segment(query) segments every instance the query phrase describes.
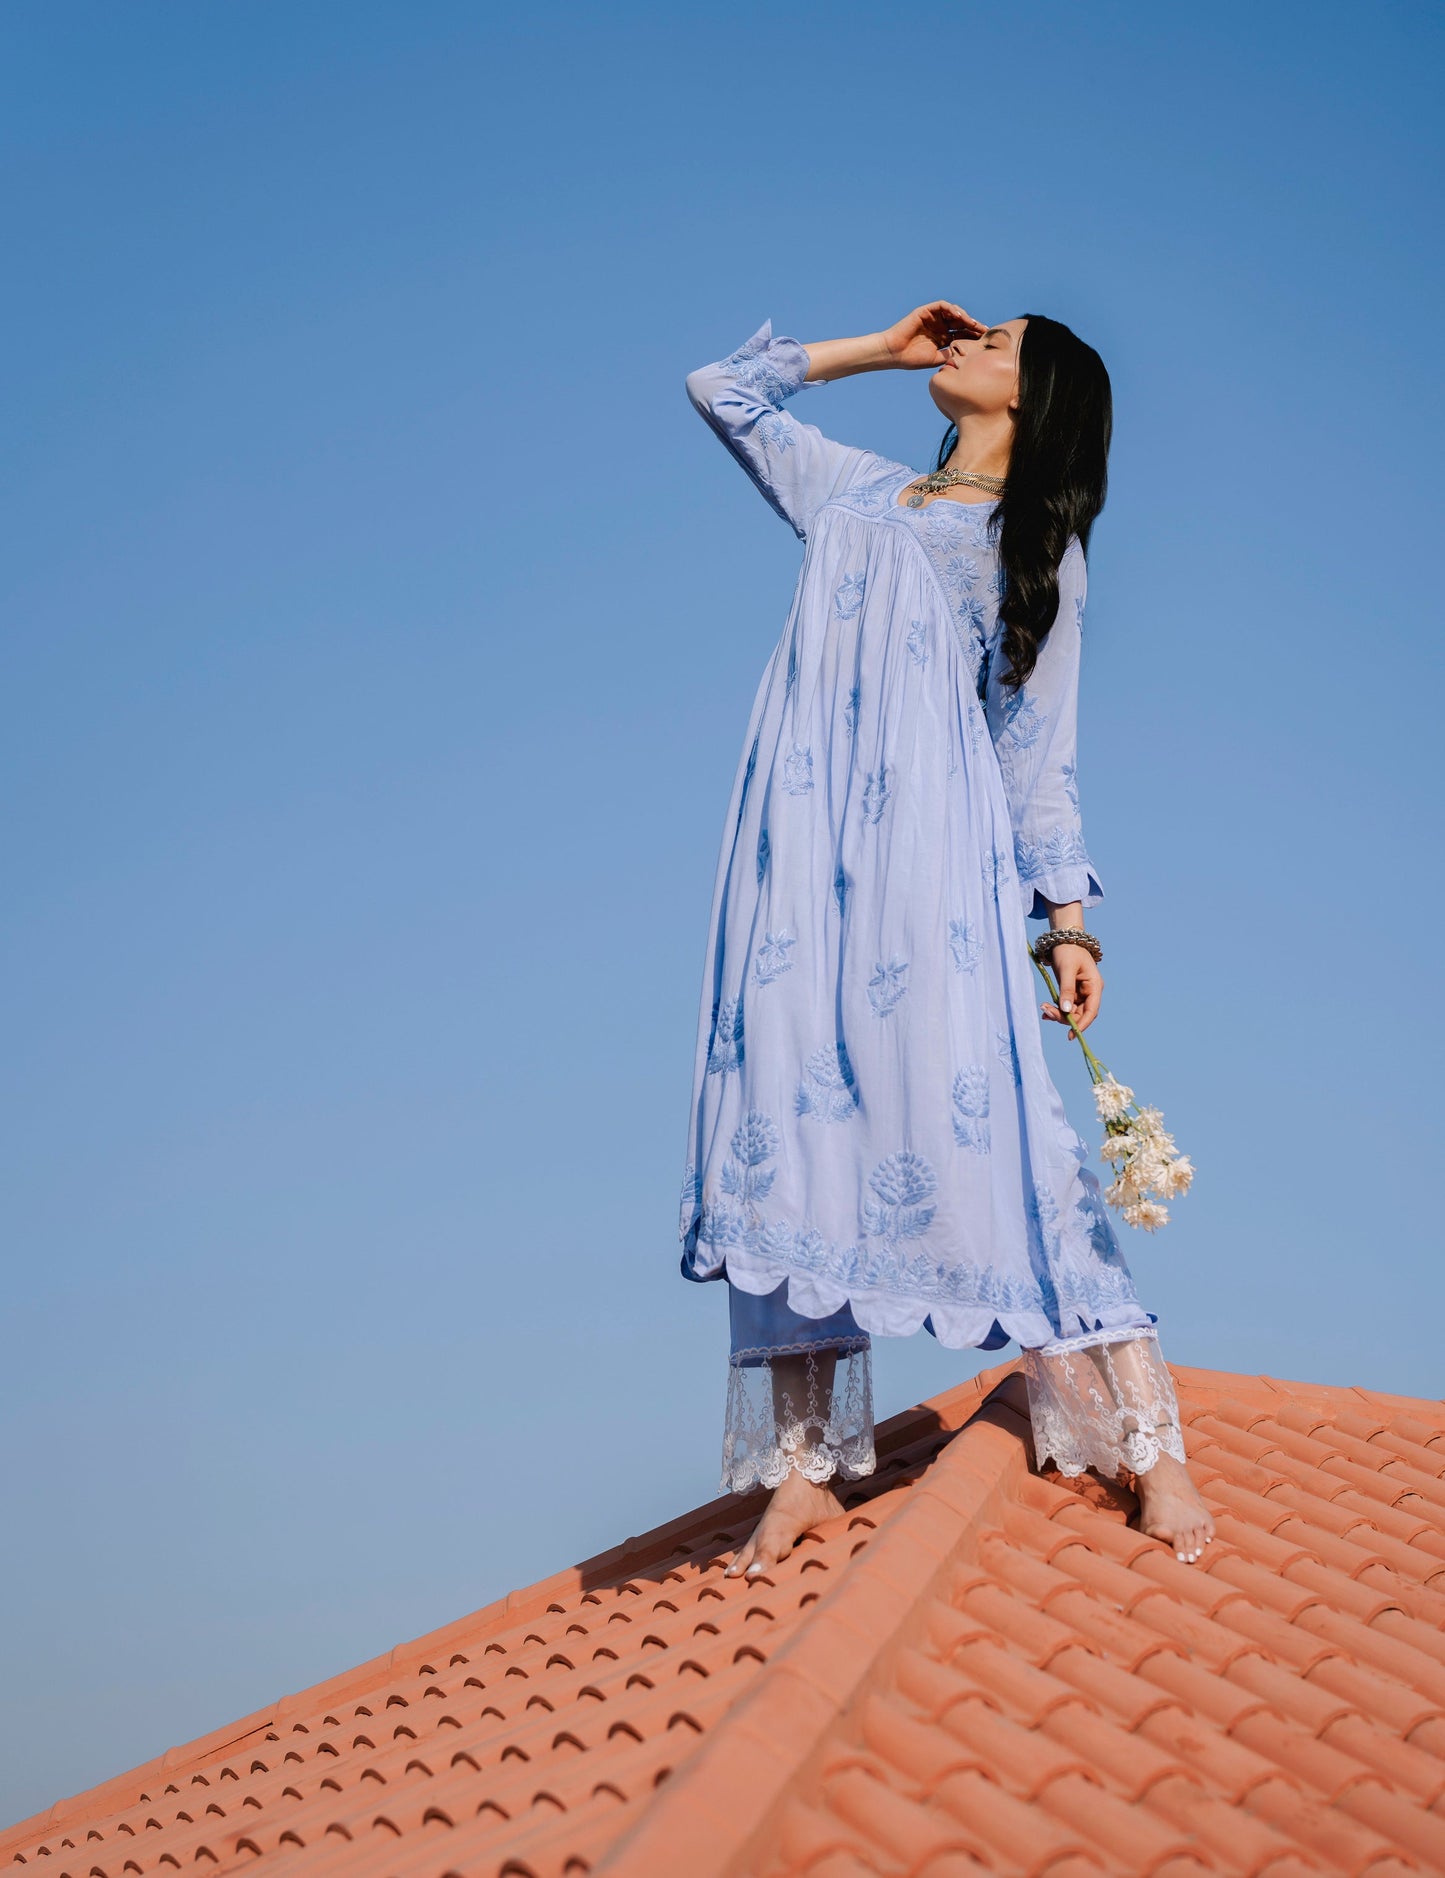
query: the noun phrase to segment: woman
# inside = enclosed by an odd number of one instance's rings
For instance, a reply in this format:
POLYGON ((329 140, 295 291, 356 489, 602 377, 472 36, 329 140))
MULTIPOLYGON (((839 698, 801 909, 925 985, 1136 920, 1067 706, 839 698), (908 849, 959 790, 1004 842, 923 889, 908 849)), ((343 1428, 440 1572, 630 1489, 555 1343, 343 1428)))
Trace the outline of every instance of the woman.
POLYGON ((1025 918, 1048 919, 1060 998, 1043 1017, 1084 1029, 1097 1018, 1103 982, 1082 914, 1103 896, 1082 837, 1075 772, 1075 712, 1089 533, 1104 501, 1112 400, 1103 361, 1065 326, 1036 314, 989 327, 943 300, 914 310, 883 333, 804 345, 764 327, 733 355, 688 377, 691 400, 807 547, 790 615, 758 690, 726 821, 710 924, 680 1225, 685 1276, 729 1283, 732 1341, 723 1485, 774 1489, 762 1522, 728 1570, 755 1573, 783 1557, 807 1527, 842 1510, 829 1482, 874 1468, 869 1336, 928 1330, 950 1348, 1022 1345, 1038 1462, 1135 1479, 1143 1528, 1195 1561, 1213 1528, 1187 1472, 1174 1391, 1099 1194, 1045 1065, 1025 918), (804 385, 884 368, 922 370, 949 425, 933 475, 830 440, 784 408, 804 385))

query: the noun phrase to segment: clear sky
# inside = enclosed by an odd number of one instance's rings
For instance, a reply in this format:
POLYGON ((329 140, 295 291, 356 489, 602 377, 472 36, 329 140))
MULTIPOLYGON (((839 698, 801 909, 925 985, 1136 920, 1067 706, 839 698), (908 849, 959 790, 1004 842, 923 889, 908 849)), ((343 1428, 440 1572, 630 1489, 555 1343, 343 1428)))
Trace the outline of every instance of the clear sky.
MULTIPOLYGON (((1084 823, 1107 890, 1101 1055, 1164 1112, 1201 1171, 1169 1230, 1127 1248, 1176 1361, 1439 1395, 1441 837, 1441 9, 1431 4, 1018 4, 501 8, 436 0, 250 0, 244 5, 21 3, 0 17, 4 381, 0 1220, 5 1257, 0 1819, 13 1819, 653 1524, 715 1492, 726 1345, 725 1293, 679 1279, 674 1224, 709 895, 747 708, 786 611, 800 549, 687 406, 681 380, 771 319, 803 340, 876 329, 924 299, 950 296, 989 321, 1047 311, 1101 349, 1117 398, 1111 498, 1094 536, 1081 724, 1084 823)), ((920 376, 886 374, 809 393, 810 422, 924 466, 941 430, 920 376)), ((966 1377, 979 1362, 919 1340, 879 1347, 880 1414, 966 1377)), ((1059 1086, 1092 1138, 1083 1067, 1050 1035, 1059 1086)))

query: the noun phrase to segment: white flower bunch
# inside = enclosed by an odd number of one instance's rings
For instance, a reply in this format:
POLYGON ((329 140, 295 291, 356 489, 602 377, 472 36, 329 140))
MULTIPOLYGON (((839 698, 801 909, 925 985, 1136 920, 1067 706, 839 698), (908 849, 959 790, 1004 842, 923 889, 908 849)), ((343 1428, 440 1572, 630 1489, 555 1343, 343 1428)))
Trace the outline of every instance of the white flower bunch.
MULTIPOLYGON (((1116 1172, 1105 1192, 1106 1201, 1121 1212, 1127 1225, 1153 1232, 1169 1222, 1169 1210, 1162 1202, 1188 1192, 1195 1173, 1189 1157, 1178 1153, 1173 1136, 1164 1129, 1162 1112, 1156 1107, 1138 1106, 1131 1088, 1119 1082, 1092 1051, 1070 1018, 1070 1028, 1082 1048, 1092 1082, 1096 1113, 1107 1129, 1099 1154, 1116 1172)), ((1059 993, 1047 969, 1039 967, 1056 1003, 1059 993)))
POLYGON ((1101 1157, 1114 1167, 1117 1175, 1105 1192, 1106 1200, 1121 1211, 1128 1225, 1154 1231, 1168 1222, 1169 1211, 1160 1201, 1187 1193, 1195 1173, 1189 1157, 1178 1154, 1173 1137, 1164 1129, 1162 1113, 1156 1108, 1135 1105, 1133 1091, 1105 1071, 1094 1082, 1094 1098, 1099 1117, 1106 1123, 1106 1134, 1100 1149, 1101 1157))

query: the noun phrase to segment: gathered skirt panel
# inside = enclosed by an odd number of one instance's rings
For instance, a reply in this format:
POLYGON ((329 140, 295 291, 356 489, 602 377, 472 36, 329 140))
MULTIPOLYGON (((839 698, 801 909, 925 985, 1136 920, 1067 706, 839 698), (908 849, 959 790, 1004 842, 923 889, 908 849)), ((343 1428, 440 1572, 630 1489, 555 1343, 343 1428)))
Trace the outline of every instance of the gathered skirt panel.
POLYGON ((824 1320, 847 1308, 861 1331, 904 1336, 926 1324, 948 1346, 1044 1345, 1084 1333, 1149 1326, 1079 1138, 1069 1124, 1046 1065, 1006 795, 968 648, 927 564, 905 536, 838 509, 819 519, 787 626, 758 688, 732 793, 715 883, 698 1031, 680 1226, 683 1273, 761 1296, 785 1284, 792 1311, 824 1320))

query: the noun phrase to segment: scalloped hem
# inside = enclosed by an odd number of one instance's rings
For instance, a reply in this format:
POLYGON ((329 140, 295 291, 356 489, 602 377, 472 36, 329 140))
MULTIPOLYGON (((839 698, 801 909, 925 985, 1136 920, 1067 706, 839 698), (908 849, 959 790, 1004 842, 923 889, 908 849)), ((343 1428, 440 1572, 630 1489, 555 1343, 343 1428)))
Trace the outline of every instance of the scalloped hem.
POLYGON ((1042 1311, 1000 1309, 991 1305, 959 1306, 882 1291, 857 1290, 768 1262, 734 1246, 712 1268, 699 1269, 695 1231, 689 1234, 682 1261, 683 1274, 697 1283, 723 1280, 754 1295, 766 1295, 787 1282, 786 1303, 799 1317, 824 1320, 848 1305, 860 1329, 872 1335, 906 1338, 926 1328, 944 1348, 996 1350, 1013 1341, 1022 1349, 1066 1351, 1131 1336, 1155 1334, 1156 1317, 1131 1297, 1085 1316, 1075 1312, 1078 1329, 1065 1333, 1042 1311))
POLYGON ((836 1477, 848 1482, 866 1478, 875 1471, 876 1457, 870 1453, 864 1460, 852 1461, 840 1451, 819 1447, 800 1455, 778 1449, 733 1468, 725 1468, 719 1483, 723 1492, 741 1495, 760 1488, 772 1491, 779 1487, 790 1471, 796 1471, 811 1484, 820 1485, 836 1477))

